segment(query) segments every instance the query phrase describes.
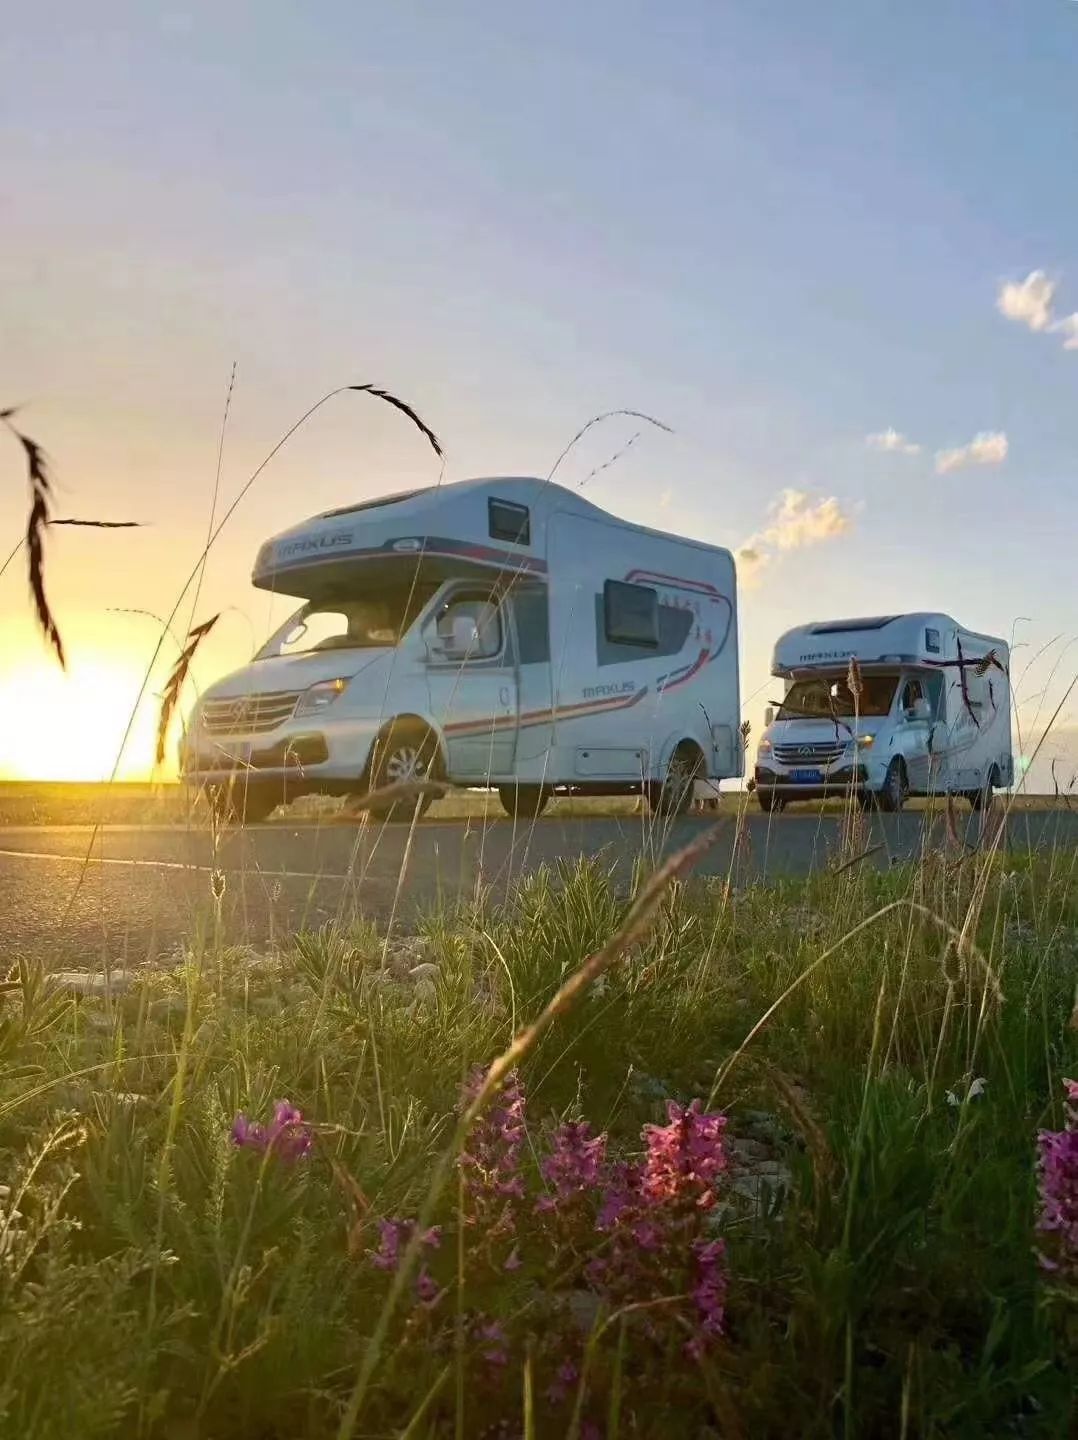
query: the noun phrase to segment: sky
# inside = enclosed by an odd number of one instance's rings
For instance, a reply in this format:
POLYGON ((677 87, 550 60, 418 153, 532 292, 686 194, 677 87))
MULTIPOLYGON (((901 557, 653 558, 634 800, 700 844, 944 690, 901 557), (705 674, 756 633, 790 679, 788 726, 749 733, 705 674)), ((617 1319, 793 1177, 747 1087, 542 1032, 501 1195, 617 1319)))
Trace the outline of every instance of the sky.
MULTIPOLYGON (((58 488, 56 513, 144 521, 139 531, 52 531, 47 556, 48 590, 71 656, 71 676, 60 678, 33 623, 21 555, 0 575, 0 776, 96 770, 117 741, 157 638, 153 615, 169 614, 207 536, 224 399, 236 364, 218 503, 226 506, 289 425, 327 389, 370 380, 406 397, 443 438, 448 477, 544 472, 589 415, 625 406, 659 417, 674 434, 620 419, 595 427, 558 476, 623 517, 742 550, 741 635, 744 712, 759 728, 774 637, 807 618, 937 608, 978 630, 1014 637, 1025 748, 1078 670, 1078 405, 1078 192, 1069 179, 1078 131, 1078 5, 1072 0, 790 0, 496 4, 184 4, 42 3, 4 32, 0 406, 22 404, 19 423, 49 450, 58 488), (589 480, 588 475, 641 432, 625 455, 589 480)), ((224 611, 193 670, 202 685, 246 660, 275 618, 248 576, 260 541, 314 512, 438 478, 435 458, 398 414, 362 396, 340 396, 317 413, 262 474, 212 549, 194 609, 188 596, 175 627, 224 611)), ((0 463, 0 564, 25 528, 26 486, 18 447, 7 437, 0 463)), ((149 772, 155 700, 176 650, 164 648, 118 773, 149 772)), ((1078 763, 1078 699, 1072 696, 1042 754, 1068 780, 1078 763)))

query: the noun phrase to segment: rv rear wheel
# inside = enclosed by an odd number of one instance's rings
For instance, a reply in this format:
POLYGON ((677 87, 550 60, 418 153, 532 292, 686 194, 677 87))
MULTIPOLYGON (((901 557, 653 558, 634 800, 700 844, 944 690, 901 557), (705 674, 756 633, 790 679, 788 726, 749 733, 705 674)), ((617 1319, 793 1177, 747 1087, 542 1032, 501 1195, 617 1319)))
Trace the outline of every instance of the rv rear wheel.
POLYGON ((548 787, 534 784, 510 784, 498 786, 498 793, 500 802, 507 815, 514 818, 527 819, 537 818, 546 808, 551 798, 551 792, 548 787))
POLYGON ((994 799, 994 792, 1000 781, 998 768, 993 766, 984 787, 970 793, 968 797, 972 808, 976 812, 988 811, 991 807, 994 799))
POLYGON ((876 798, 878 808, 883 812, 896 813, 902 810, 908 791, 907 777, 903 761, 897 757, 890 762, 883 785, 876 798))
MULTIPOLYGON (((369 791, 377 791, 393 786, 406 786, 426 781, 436 781, 440 774, 440 759, 436 737, 428 730, 405 725, 393 727, 376 740, 368 767, 369 791)), ((367 813, 375 820, 393 822, 410 821, 418 808, 418 815, 422 816, 434 801, 430 793, 409 796, 405 794, 398 800, 367 807, 367 813)))
POLYGON ((652 784, 648 790, 649 805, 653 814, 665 816, 676 816, 685 814, 691 806, 696 779, 703 773, 704 759, 698 747, 688 742, 683 742, 678 745, 670 759, 665 780, 660 784, 652 784))

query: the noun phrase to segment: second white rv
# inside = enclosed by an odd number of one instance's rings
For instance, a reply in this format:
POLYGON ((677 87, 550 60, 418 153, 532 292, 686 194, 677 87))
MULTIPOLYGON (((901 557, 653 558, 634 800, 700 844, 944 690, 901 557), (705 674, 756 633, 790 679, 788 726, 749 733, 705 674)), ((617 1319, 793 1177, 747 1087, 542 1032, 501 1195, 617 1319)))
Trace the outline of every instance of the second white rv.
POLYGON ((181 771, 237 815, 255 820, 295 795, 360 793, 426 777, 497 789, 507 812, 536 815, 555 792, 611 794, 643 791, 660 813, 684 810, 698 784, 742 775, 735 566, 729 551, 626 523, 560 486, 531 477, 465 481, 373 500, 317 516, 262 546, 252 575, 255 586, 301 598, 305 602, 247 666, 207 689, 191 716, 181 747, 181 771))
POLYGON ((785 682, 785 699, 769 715, 758 749, 754 778, 759 802, 766 811, 779 810, 792 801, 855 793, 865 802, 890 811, 901 809, 907 795, 959 794, 979 809, 990 802, 994 789, 1014 784, 1008 646, 1004 640, 967 630, 946 614, 922 612, 810 623, 786 632, 775 645, 771 672, 785 682))

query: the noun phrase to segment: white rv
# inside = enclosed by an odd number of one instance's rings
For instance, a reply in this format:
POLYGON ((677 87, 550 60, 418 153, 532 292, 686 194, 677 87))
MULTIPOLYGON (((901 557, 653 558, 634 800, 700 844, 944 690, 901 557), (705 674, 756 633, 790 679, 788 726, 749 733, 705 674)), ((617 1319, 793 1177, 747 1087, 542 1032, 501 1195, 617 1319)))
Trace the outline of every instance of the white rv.
POLYGON ((777 640, 771 672, 785 681, 785 697, 775 712, 769 709, 765 731, 760 740, 754 777, 760 804, 767 812, 781 809, 791 801, 854 793, 885 810, 899 810, 907 796, 952 793, 966 796, 978 810, 990 801, 994 788, 1013 785, 1008 647, 1005 641, 966 630, 944 613, 916 613, 812 623, 792 629, 777 640))
POLYGON ((264 544, 256 560, 253 583, 305 601, 248 666, 210 687, 193 710, 181 746, 181 771, 237 817, 263 818, 277 803, 304 793, 360 793, 425 777, 497 790, 508 813, 538 815, 553 793, 617 794, 643 791, 660 813, 685 809, 697 783, 742 775, 735 568, 729 551, 625 523, 564 488, 532 477, 470 480, 377 499, 322 514, 264 544))

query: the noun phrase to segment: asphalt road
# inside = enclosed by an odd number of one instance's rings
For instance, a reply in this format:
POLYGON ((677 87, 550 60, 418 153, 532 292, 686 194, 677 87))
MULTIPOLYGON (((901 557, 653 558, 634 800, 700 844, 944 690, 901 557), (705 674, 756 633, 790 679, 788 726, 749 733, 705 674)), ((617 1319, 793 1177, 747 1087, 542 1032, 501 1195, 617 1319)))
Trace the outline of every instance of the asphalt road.
MULTIPOLYGON (((58 827, 0 828, 0 914, 4 934, 0 965, 22 954, 46 957, 53 968, 84 968, 166 956, 210 918, 212 871, 224 874, 222 912, 226 940, 264 945, 302 928, 363 915, 409 927, 423 908, 471 894, 480 883, 500 894, 538 866, 594 856, 625 878, 638 854, 655 855, 684 844, 712 820, 686 817, 661 833, 638 816, 613 819, 544 819, 526 827, 512 822, 421 822, 410 839, 408 826, 294 825, 279 822, 223 835, 217 855, 208 831, 158 827, 58 827)), ((833 862, 841 847, 841 819, 813 813, 772 818, 752 812, 736 863, 738 880, 802 874, 833 862)), ((943 843, 943 819, 916 812, 872 819, 869 843, 882 847, 864 862, 883 866, 918 853, 924 843, 943 843)), ((1078 812, 1017 812, 1010 820, 1006 842, 1012 849, 1078 845, 1078 812)), ((696 869, 700 875, 728 875, 732 864, 735 825, 727 820, 727 831, 696 869)))

